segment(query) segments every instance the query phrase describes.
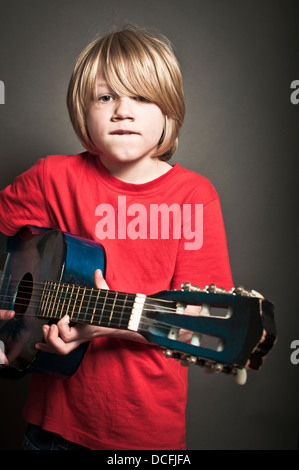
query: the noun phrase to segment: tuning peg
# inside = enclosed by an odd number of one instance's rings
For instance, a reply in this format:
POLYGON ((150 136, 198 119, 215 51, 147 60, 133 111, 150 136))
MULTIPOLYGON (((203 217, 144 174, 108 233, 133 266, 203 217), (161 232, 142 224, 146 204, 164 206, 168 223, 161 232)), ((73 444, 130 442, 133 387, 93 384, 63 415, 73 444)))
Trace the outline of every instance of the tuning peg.
POLYGON ((190 282, 186 282, 183 284, 181 284, 181 288, 186 291, 201 291, 201 288, 200 290, 199 286, 195 285, 195 286, 190 283, 190 282))
POLYGON ((177 351, 174 351, 170 349, 165 349, 164 351, 163 349, 163 354, 164 354, 166 358, 171 358, 177 360, 177 361, 182 359, 183 354, 177 351))
POLYGON ((206 286, 205 290, 210 293, 221 294, 228 294, 229 292, 223 287, 218 287, 213 283, 207 286, 206 286))
POLYGON ((239 385, 243 385, 246 383, 247 379, 247 373, 246 369, 242 368, 243 369, 237 369, 233 371, 234 378, 236 383, 239 385))
POLYGON ((254 290, 246 290, 241 284, 233 289, 234 294, 244 296, 250 297, 254 297, 262 299, 265 297, 260 293, 254 290))
POLYGON ((219 363, 214 363, 207 361, 204 367, 204 371, 209 374, 222 372, 223 370, 223 364, 219 363))
POLYGON ((184 367, 188 367, 197 363, 197 357, 195 356, 183 356, 181 359, 181 365, 184 367))
POLYGON ((173 352, 173 351, 169 349, 165 349, 164 351, 163 349, 163 354, 164 354, 166 358, 172 358, 174 353, 173 352))

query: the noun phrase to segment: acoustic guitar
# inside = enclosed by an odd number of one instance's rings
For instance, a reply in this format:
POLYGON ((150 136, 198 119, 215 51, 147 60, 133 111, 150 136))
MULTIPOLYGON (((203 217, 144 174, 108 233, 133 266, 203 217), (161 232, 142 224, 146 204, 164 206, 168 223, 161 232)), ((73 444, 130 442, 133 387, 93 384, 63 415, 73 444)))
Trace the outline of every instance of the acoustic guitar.
POLYGON ((141 293, 126 293, 94 288, 93 273, 98 267, 105 274, 106 258, 103 247, 98 243, 58 230, 26 226, 13 237, 6 237, 6 245, 2 251, 0 270, 0 309, 15 309, 15 318, 0 322, 0 340, 10 365, 1 369, 0 377, 18 378, 28 372, 38 372, 50 374, 56 377, 70 376, 76 371, 84 357, 88 343, 81 344, 76 350, 65 356, 37 351, 35 344, 42 341, 42 324, 56 322, 67 314, 73 323, 84 323, 113 328, 126 329, 140 333, 150 342, 162 348, 166 357, 179 360, 186 365, 196 364, 212 370, 233 374, 239 383, 244 383, 244 369, 259 370, 265 357, 273 346, 276 339, 273 303, 263 298, 255 292, 238 287, 228 292, 212 284, 204 289, 192 286, 187 282, 178 290, 165 290, 149 296, 141 293), (200 315, 188 315, 187 305, 201 306, 200 315), (182 328, 190 333, 190 340, 186 342, 180 340, 179 332, 182 328))

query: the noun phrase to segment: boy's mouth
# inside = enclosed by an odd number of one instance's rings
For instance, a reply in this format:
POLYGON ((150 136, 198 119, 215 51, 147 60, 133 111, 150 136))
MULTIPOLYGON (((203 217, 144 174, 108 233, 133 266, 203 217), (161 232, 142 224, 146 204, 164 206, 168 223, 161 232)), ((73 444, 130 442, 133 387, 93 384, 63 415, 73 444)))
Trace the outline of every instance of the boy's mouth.
POLYGON ((129 130, 125 130, 120 129, 110 132, 111 135, 131 135, 133 134, 138 135, 138 133, 134 131, 129 130))

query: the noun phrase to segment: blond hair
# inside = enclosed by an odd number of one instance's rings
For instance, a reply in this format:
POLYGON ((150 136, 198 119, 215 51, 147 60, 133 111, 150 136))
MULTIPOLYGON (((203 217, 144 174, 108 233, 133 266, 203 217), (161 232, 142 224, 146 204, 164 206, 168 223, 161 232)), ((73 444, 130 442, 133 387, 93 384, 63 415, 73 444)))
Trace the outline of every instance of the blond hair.
POLYGON ((93 98, 97 75, 99 70, 112 89, 119 95, 129 95, 140 96, 158 105, 165 116, 165 127, 157 148, 156 156, 165 161, 171 158, 177 149, 179 130, 183 123, 185 111, 185 106, 181 73, 179 65, 169 42, 165 37, 140 29, 127 28, 107 35, 94 41, 84 49, 78 58, 68 87, 67 102, 70 117, 75 131, 84 147, 92 153, 99 153, 89 135, 86 123, 86 119, 89 107, 93 98))

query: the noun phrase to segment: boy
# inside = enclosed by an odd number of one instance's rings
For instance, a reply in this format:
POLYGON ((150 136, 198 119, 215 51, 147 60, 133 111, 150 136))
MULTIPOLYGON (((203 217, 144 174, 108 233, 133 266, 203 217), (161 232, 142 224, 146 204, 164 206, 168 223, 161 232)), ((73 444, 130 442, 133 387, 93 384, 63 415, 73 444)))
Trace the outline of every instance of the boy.
MULTIPOLYGON (((183 282, 189 281, 202 287, 213 282, 228 289, 232 287, 225 234, 218 195, 206 178, 167 162, 176 151, 179 131, 183 122, 185 109, 181 75, 178 63, 166 39, 142 30, 127 29, 106 36, 90 44, 78 58, 68 89, 68 108, 74 128, 86 152, 74 156, 59 155, 40 160, 0 194, 1 221, 0 230, 10 236, 26 224, 56 228, 101 242, 107 254, 107 267, 105 282, 99 270, 95 272, 95 287, 149 295, 167 289, 179 288, 183 282), (162 218, 156 224, 158 211, 162 218)), ((78 371, 65 381, 32 374, 30 391, 24 412, 25 419, 30 423, 30 436, 26 441, 28 447, 33 439, 46 438, 47 444, 32 445, 44 449, 59 435, 70 449, 73 445, 91 449, 185 449, 185 411, 187 391, 187 370, 174 360, 167 360, 159 348, 147 342, 137 333, 97 327, 70 327, 65 316, 58 324, 44 329, 45 344, 38 344, 36 348, 65 354, 83 341, 91 341, 86 355, 78 371)))

